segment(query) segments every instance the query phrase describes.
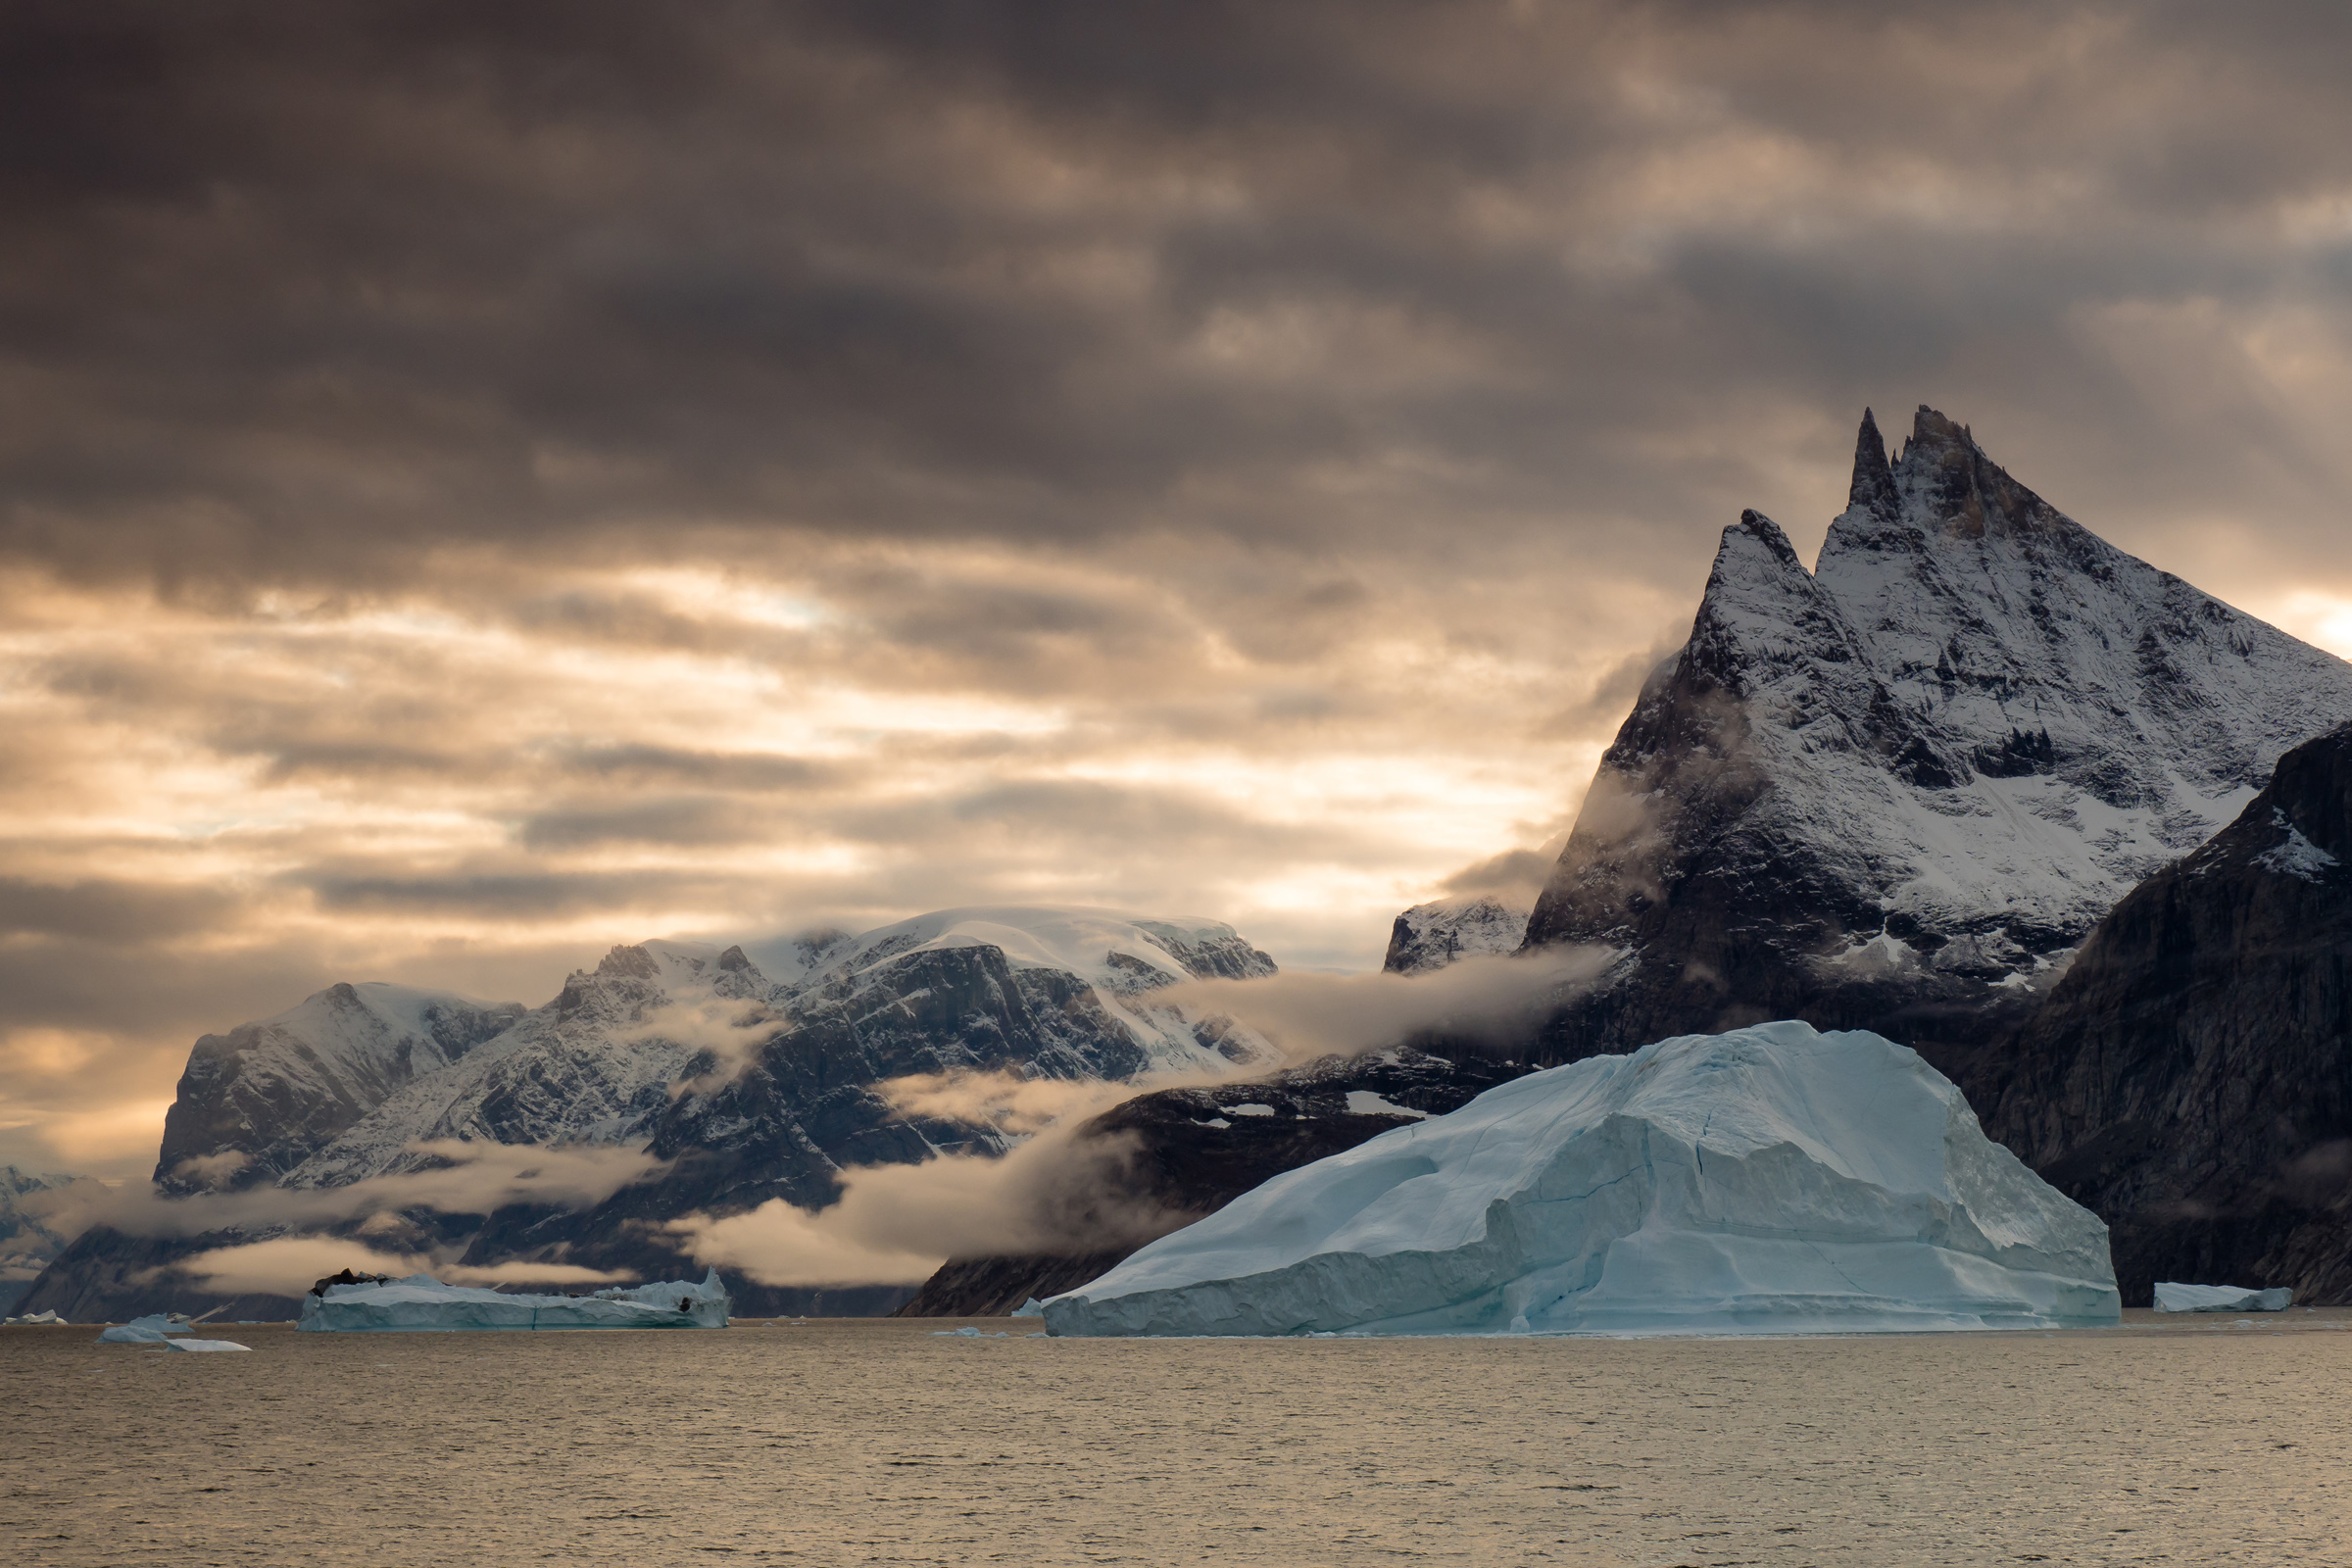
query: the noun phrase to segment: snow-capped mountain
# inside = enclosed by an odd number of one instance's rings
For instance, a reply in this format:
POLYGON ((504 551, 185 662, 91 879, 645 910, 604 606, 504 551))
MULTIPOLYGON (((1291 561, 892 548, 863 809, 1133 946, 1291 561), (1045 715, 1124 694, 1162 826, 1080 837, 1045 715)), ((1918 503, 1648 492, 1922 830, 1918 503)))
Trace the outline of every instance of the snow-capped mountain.
POLYGON ((413 1152, 417 1143, 452 1138, 513 1145, 641 1144, 668 1102, 671 1080, 700 1047, 682 1043, 662 1027, 673 1008, 714 1002, 737 1003, 747 1020, 766 1017, 779 992, 736 950, 658 941, 613 948, 593 971, 575 971, 555 1000, 526 1013, 464 1058, 401 1086, 281 1179, 289 1187, 338 1186, 414 1167, 431 1158, 413 1152))
MULTIPOLYGON (((169 1194, 275 1185, 337 1188, 431 1162, 415 1145, 449 1138, 504 1144, 648 1147, 676 1165, 663 1184, 632 1190, 598 1213, 493 1215, 474 1235, 466 1262, 648 1250, 628 1220, 783 1195, 810 1204, 828 1200, 843 1165, 920 1159, 943 1148, 1004 1147, 996 1122, 907 1116, 875 1085, 905 1075, 995 1070, 1025 1077, 1121 1079, 1276 1057, 1249 1031, 1163 995, 1181 980, 1272 975, 1273 961, 1220 922, 1139 918, 1094 909, 996 907, 939 911, 856 936, 827 930, 754 945, 773 976, 744 951, 663 940, 616 948, 536 1009, 377 983, 332 986, 280 1015, 198 1041, 171 1114, 156 1181, 169 1194)), ((131 1239, 108 1233, 68 1249, 32 1295, 74 1317, 146 1310, 158 1292, 186 1306, 196 1294, 131 1279, 186 1253, 250 1236, 138 1242, 139 1268, 124 1265, 131 1239)))
POLYGON ((1384 962, 1384 972, 1411 975, 1434 971, 1468 956, 1512 954, 1523 945, 1532 908, 1529 903, 1490 894, 1437 900, 1412 906, 1396 916, 1384 962))
POLYGON ((1564 1009, 1545 1047, 1555 1060, 1779 1017, 1876 1030, 1914 1045, 1948 1069, 2045 991, 2093 923, 2138 880, 2208 839, 2260 790, 2279 755, 2318 728, 2352 715, 2352 668, 2105 543, 1994 466, 1965 428, 1923 407, 1893 463, 1865 413, 1848 501, 1809 574, 1776 524, 1752 512, 1726 532, 1687 646, 1654 673, 1603 760, 1575 829, 1528 923, 1528 946, 1584 941, 1622 950, 1615 982, 1564 1009))
POLYGON ((404 1086, 448 1068, 514 1024, 524 1010, 518 1004, 490 1004, 449 993, 375 982, 332 985, 282 1013, 197 1040, 167 1117, 155 1181, 169 1192, 225 1190, 280 1179, 404 1086))
POLYGON ((654 1127, 650 1151, 669 1165, 660 1180, 626 1189, 589 1214, 553 1216, 485 1238, 506 1254, 555 1255, 610 1267, 655 1268, 642 1222, 694 1211, 732 1212, 776 1198, 809 1208, 831 1201, 846 1166, 919 1161, 942 1152, 1002 1152, 1010 1142, 993 1119, 903 1107, 882 1087, 895 1079, 996 1072, 1030 1078, 1134 1080, 1172 1070, 1214 1071, 1280 1058, 1269 1043, 1230 1020, 1166 1001, 1160 994, 1183 980, 1272 976, 1273 961, 1220 922, 1139 919, 1087 909, 971 908, 942 911, 876 930, 842 946, 792 994, 778 1024, 730 1066, 706 1056, 682 1068, 683 1087, 654 1127))
POLYGON ((2024 1032, 2001 1047, 1977 1095, 1987 1127, 2058 1188, 2108 1219, 2126 1303, 2144 1304, 2156 1280, 2238 1281, 2294 1288, 2298 1301, 2340 1301, 2352 1295, 2352 724, 2290 751, 2235 822, 2196 852, 2132 891, 2096 928, 2024 1032))

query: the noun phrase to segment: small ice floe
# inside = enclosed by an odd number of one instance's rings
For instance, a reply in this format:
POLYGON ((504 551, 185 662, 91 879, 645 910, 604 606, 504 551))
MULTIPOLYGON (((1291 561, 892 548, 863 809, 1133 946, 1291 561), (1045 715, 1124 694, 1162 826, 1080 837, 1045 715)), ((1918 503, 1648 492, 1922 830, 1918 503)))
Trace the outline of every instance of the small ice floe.
POLYGON ((21 1316, 9 1316, 0 1322, 8 1326, 70 1326, 69 1321, 51 1310, 21 1316))
POLYGON ((2290 1288, 2254 1289, 2241 1287, 2161 1282, 2154 1286, 2154 1309, 2161 1312, 2281 1312, 2292 1304, 2293 1294, 2290 1288))
POLYGON ((162 1348, 172 1351, 195 1352, 233 1352, 250 1351, 250 1347, 237 1343, 220 1340, 186 1338, 163 1340, 162 1348))
POLYGON ((98 1337, 98 1343, 107 1344, 159 1345, 167 1343, 169 1336, 189 1334, 191 1323, 183 1314, 169 1313, 149 1315, 104 1329, 98 1337))
POLYGON ((1008 1333, 1001 1332, 992 1335, 987 1334, 975 1327, 967 1325, 952 1331, 934 1331, 933 1337, 983 1338, 1003 1338, 1011 1337, 1008 1333))
POLYGON ((1033 1318, 1042 1317, 1042 1302, 1033 1296, 1025 1299, 1021 1306, 1015 1309, 1010 1315, 1016 1318, 1033 1318))

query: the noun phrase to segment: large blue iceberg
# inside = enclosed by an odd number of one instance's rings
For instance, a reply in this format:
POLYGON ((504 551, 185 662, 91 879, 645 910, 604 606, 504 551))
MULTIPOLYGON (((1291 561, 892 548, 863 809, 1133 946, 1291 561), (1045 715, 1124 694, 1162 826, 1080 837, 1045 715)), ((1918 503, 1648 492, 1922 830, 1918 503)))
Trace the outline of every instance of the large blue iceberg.
POLYGON ((728 1327, 731 1298, 714 1267, 702 1283, 668 1282, 601 1290, 587 1296, 505 1294, 491 1289, 447 1285, 423 1273, 399 1280, 326 1284, 304 1298, 297 1329, 312 1332, 424 1332, 477 1330, 548 1331, 585 1329, 681 1329, 728 1327))
POLYGON ((2106 1226, 1985 1137, 1961 1093, 1911 1051, 1869 1032, 1819 1033, 1802 1022, 1778 1022, 1719 1035, 1670 1038, 1629 1055, 1593 1057, 1497 1086, 1455 1112, 1393 1130, 1351 1150, 1277 1177, 1194 1225, 1153 1242, 1094 1282, 1044 1303, 1045 1324, 1056 1335, 1226 1335, 1479 1333, 1712 1334, 1923 1331, 2114 1325, 2121 1319, 2106 1226))

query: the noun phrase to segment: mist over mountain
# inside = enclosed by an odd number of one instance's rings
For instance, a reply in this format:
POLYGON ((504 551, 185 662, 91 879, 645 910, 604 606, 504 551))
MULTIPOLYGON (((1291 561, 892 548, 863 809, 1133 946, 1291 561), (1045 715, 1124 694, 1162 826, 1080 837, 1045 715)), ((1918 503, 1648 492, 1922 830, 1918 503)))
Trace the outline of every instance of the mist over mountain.
POLYGON ((843 1169, 966 1152, 1002 1153, 1017 1139, 981 1106, 967 1114, 910 1112, 888 1093, 893 1080, 1008 1072, 1039 1081, 1104 1081, 1188 1070, 1222 1075, 1239 1062, 1278 1060, 1275 1050, 1245 1027, 1158 995, 1186 981, 1273 975, 1274 962, 1219 922, 1130 918, 1102 910, 1015 908, 943 910, 853 937, 835 931, 760 945, 790 977, 771 979, 743 950, 665 941, 617 947, 537 1009, 382 984, 336 984, 281 1014, 198 1041, 169 1120, 156 1194, 247 1208, 253 1220, 198 1234, 155 1235, 99 1223, 43 1271, 27 1299, 71 1317, 136 1315, 160 1303, 235 1302, 239 1311, 277 1313, 291 1304, 267 1293, 208 1290, 202 1258, 298 1233, 282 1195, 348 1191, 359 1204, 334 1231, 345 1243, 479 1269, 510 1265, 649 1273, 685 1266, 681 1243, 659 1226, 695 1209, 725 1213, 779 1196, 812 1207, 832 1200, 843 1169), (603 1203, 514 1203, 503 1186, 474 1205, 365 1204, 368 1192, 447 1167, 457 1145, 646 1150, 653 1178, 603 1203))

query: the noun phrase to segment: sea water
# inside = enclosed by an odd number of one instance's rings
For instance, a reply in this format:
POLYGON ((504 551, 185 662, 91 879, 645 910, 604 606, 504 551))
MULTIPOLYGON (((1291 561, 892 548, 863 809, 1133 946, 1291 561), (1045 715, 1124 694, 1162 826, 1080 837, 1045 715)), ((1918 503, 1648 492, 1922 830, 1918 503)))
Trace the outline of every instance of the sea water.
POLYGON ((2344 1412, 2352 1407, 2352 1313, 2297 1311, 2280 1318, 2156 1325, 2142 1312, 2120 1331, 1795 1340, 1508 1340, 1073 1341, 1036 1337, 1033 1320, 984 1323, 988 1337, 941 1336, 956 1322, 827 1321, 691 1334, 334 1336, 240 1326, 250 1356, 193 1357, 94 1343, 94 1328, 0 1330, 0 1562, 26 1565, 684 1563, 1786 1564, 2343 1562, 2352 1559, 2352 1468, 2344 1458, 2344 1412))

